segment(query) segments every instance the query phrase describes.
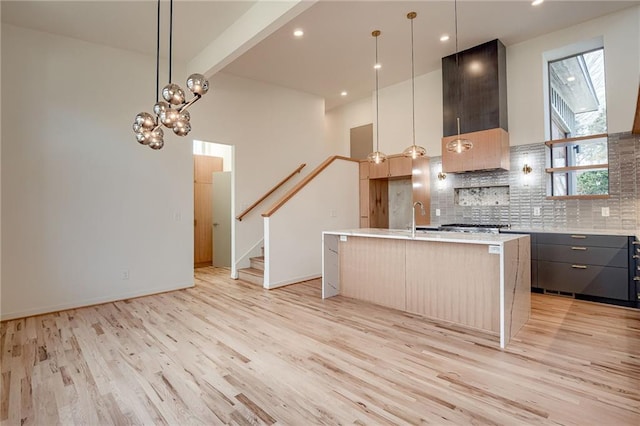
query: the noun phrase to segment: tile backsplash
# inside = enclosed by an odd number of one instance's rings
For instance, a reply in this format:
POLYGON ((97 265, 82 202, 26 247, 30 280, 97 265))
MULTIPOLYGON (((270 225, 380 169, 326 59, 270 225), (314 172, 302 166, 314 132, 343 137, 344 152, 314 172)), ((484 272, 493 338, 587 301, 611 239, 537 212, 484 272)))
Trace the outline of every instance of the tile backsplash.
POLYGON ((431 157, 431 223, 437 225, 449 223, 488 223, 509 224, 513 227, 531 229, 558 228, 572 228, 602 230, 611 229, 636 231, 640 226, 639 192, 637 186, 640 179, 640 137, 627 132, 609 135, 609 198, 588 200, 546 200, 547 183, 546 166, 546 146, 542 143, 512 146, 510 151, 511 171, 501 170, 448 174, 444 180, 439 180, 437 176, 441 169, 441 157, 431 157), (508 187, 508 203, 495 203, 497 195, 490 192, 480 194, 478 188, 508 187), (532 167, 531 174, 524 174, 521 169, 525 163, 532 167), (609 207, 609 217, 602 216, 602 207, 609 207), (465 195, 466 203, 460 202, 461 189, 465 195), (534 215, 534 207, 539 207, 540 215, 534 215), (475 201, 471 202, 467 195, 472 193, 475 201), (438 208, 441 216, 435 216, 438 208))
POLYGON ((481 187, 459 188, 454 188, 454 201, 455 205, 466 206, 484 206, 507 205, 509 204, 509 186, 491 186, 489 187, 481 187))

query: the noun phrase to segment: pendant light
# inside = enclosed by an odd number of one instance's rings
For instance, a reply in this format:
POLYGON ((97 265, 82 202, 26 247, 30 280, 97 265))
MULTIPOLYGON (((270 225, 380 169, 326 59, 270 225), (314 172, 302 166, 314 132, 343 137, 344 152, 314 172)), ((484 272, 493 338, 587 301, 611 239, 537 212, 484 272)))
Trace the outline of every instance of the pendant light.
POLYGON ((407 14, 407 16, 411 23, 411 61, 412 71, 411 73, 412 89, 412 145, 406 148, 403 152, 404 156, 414 159, 426 156, 426 148, 416 145, 415 140, 415 77, 414 54, 414 39, 413 20, 417 17, 417 12, 411 12, 407 14))
POLYGON ((187 88, 195 95, 189 102, 185 98, 185 92, 180 86, 171 82, 172 59, 173 21, 173 0, 170 0, 169 55, 169 63, 168 72, 169 82, 162 90, 163 101, 159 101, 159 71, 160 49, 160 0, 157 1, 157 33, 156 56, 156 102, 153 108, 155 115, 145 112, 138 113, 135 118, 133 128, 137 140, 141 145, 146 145, 155 150, 161 149, 164 145, 164 133, 161 126, 171 129, 177 136, 185 136, 191 131, 190 120, 190 113, 186 110, 208 92, 209 83, 202 74, 191 74, 186 81, 187 88))
POLYGON ((386 154, 382 153, 379 149, 379 98, 378 91, 379 93, 378 84, 379 82, 378 77, 378 73, 381 66, 378 61, 378 38, 381 34, 381 31, 377 30, 372 32, 372 36, 375 38, 375 62, 374 66, 375 72, 376 116, 376 151, 372 152, 367 156, 367 160, 371 163, 376 164, 380 164, 386 161, 386 154))
MULTIPOLYGON (((446 149, 448 152, 459 153, 470 150, 473 146, 473 142, 468 139, 461 137, 460 132, 460 118, 458 115, 457 120, 457 138, 448 142, 446 145, 446 149)), ((456 66, 459 71, 458 44, 458 31, 457 8, 457 0, 454 0, 455 30, 455 40, 456 62, 456 66)), ((459 83, 457 87, 458 97, 458 102, 461 97, 459 83)))

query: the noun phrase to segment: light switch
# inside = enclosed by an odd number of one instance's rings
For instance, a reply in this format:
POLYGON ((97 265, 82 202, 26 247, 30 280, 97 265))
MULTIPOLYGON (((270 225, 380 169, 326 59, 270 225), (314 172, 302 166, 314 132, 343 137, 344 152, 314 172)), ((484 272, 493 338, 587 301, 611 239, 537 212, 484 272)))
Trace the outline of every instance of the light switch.
POLYGON ((601 215, 604 217, 609 217, 610 215, 610 211, 609 207, 602 207, 601 210, 601 215))
POLYGON ((440 216, 441 215, 441 211, 440 209, 436 209, 435 212, 436 216, 440 216))
POLYGON ((533 207, 533 216, 540 216, 541 214, 541 209, 538 205, 537 207, 533 207))

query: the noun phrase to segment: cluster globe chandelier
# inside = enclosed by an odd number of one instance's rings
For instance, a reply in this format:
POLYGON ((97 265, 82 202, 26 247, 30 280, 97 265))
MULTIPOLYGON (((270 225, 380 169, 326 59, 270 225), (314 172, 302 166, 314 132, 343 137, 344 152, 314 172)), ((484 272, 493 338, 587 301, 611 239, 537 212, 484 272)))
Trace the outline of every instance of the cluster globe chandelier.
POLYGON ((187 102, 185 92, 179 85, 171 83, 173 23, 173 0, 170 0, 169 58, 169 82, 161 91, 163 100, 159 100, 159 68, 160 46, 160 0, 158 0, 157 5, 156 81, 156 102, 153 108, 154 114, 146 112, 141 112, 136 115, 133 125, 133 130, 137 140, 141 145, 146 145, 155 150, 161 149, 164 145, 164 134, 163 127, 173 130, 174 134, 182 137, 187 135, 191 130, 190 115, 187 109, 201 98, 209 90, 209 84, 206 78, 201 74, 196 73, 189 76, 186 82, 187 87, 194 97, 187 102))

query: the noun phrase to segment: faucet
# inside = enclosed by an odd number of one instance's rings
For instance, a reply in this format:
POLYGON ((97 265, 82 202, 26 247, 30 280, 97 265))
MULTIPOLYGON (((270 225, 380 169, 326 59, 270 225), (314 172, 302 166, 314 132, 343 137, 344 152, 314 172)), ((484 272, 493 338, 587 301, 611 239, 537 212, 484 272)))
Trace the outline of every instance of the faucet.
POLYGON ((416 227, 415 212, 415 208, 418 204, 419 205, 421 209, 421 215, 425 217, 426 214, 423 203, 421 201, 417 201, 413 203, 412 212, 412 225, 411 229, 412 233, 412 238, 415 238, 416 234, 416 227))

